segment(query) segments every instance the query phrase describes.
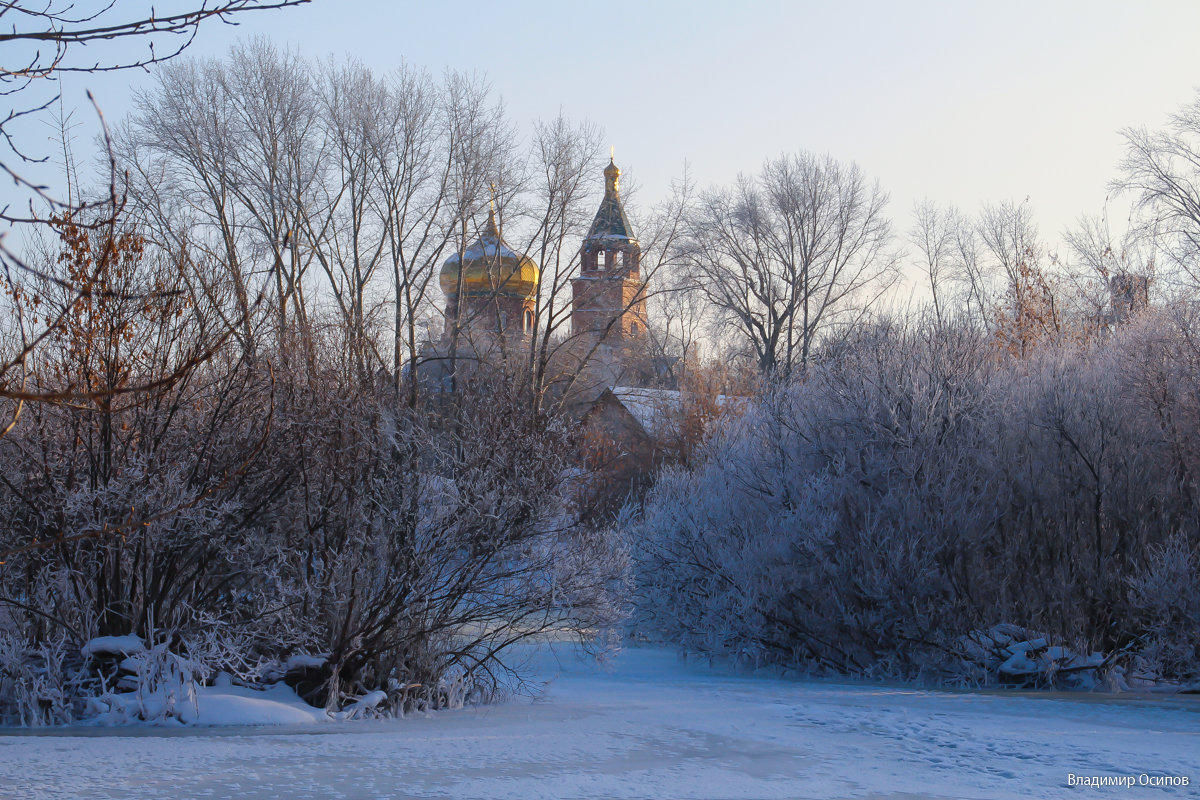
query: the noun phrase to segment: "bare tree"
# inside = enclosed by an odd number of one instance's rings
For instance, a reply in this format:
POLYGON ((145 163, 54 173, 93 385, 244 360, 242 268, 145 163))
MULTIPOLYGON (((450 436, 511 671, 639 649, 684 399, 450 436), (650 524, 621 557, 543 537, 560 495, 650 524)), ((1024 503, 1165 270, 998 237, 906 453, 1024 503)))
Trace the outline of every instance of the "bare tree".
POLYGON ((952 207, 942 208, 926 198, 913 207, 914 222, 907 239, 919 252, 919 266, 928 284, 935 320, 939 327, 943 325, 949 312, 948 306, 951 300, 946 291, 959 268, 958 251, 959 232, 961 224, 958 212, 952 207))
POLYGON ((1125 154, 1119 165, 1120 176, 1112 182, 1112 189, 1132 195, 1143 234, 1158 242, 1183 279, 1193 287, 1200 283, 1200 92, 1194 99, 1169 117, 1167 125, 1161 130, 1151 131, 1146 128, 1127 128, 1121 132, 1125 142, 1125 154))
POLYGON ((528 240, 540 265, 540 278, 528 354, 529 378, 534 413, 539 410, 549 388, 578 370, 582 364, 559 356, 572 347, 570 328, 572 314, 571 279, 577 275, 580 264, 578 242, 586 232, 594 210, 591 206, 599 165, 596 156, 600 146, 600 130, 592 123, 573 124, 561 114, 552 121, 539 123, 535 129, 530 156, 529 215, 535 225, 528 240))
POLYGON ((250 312, 254 297, 262 292, 249 241, 251 230, 234 189, 236 150, 242 146, 235 101, 217 61, 180 61, 158 72, 156 89, 135 96, 135 113, 116 131, 115 145, 119 163, 130 177, 129 196, 141 215, 147 236, 157 245, 171 251, 191 250, 220 268, 215 274, 196 273, 197 291, 209 297, 219 292, 219 282, 233 286, 233 306, 222 309, 228 321, 241 319, 237 332, 242 349, 256 351, 256 323, 250 312))
POLYGON ((266 262, 264 272, 271 277, 275 296, 275 308, 281 337, 289 325, 289 304, 294 322, 304 325, 303 276, 313 254, 301 248, 298 234, 314 218, 326 213, 331 201, 320 194, 325 142, 308 63, 295 51, 280 51, 264 39, 257 39, 233 49, 223 77, 236 114, 239 145, 232 153, 235 180, 229 185, 249 216, 254 245, 266 262))
MULTIPOLYGON (((501 220, 507 195, 516 191, 523 165, 515 156, 517 144, 515 131, 505 117, 502 103, 491 100, 491 86, 480 76, 448 73, 443 86, 444 135, 448 169, 444 185, 446 221, 450 227, 455 258, 462 265, 468 245, 485 229, 480 222, 484 210, 499 206, 501 220)), ((460 345, 487 344, 475 341, 471 331, 472 317, 480 315, 486 309, 482 303, 469 308, 465 304, 455 303, 446 318, 448 347, 443 357, 448 368, 451 393, 458 391, 460 345)), ((465 273, 460 268, 455 294, 463 297, 465 273)))
POLYGON ((684 363, 699 356, 703 348, 705 331, 709 324, 710 309, 701 293, 692 290, 688 274, 673 270, 660 278, 662 286, 656 295, 654 321, 650 329, 654 352, 669 363, 676 361, 684 363))
MULTIPOLYGON (((233 282, 236 305, 229 317, 246 320, 253 305, 273 313, 276 335, 283 338, 291 325, 306 328, 305 274, 317 257, 325 257, 341 186, 324 178, 330 164, 324 118, 319 112, 309 64, 295 52, 281 51, 262 39, 234 46, 226 60, 178 61, 158 71, 158 86, 137 96, 135 114, 117 134, 117 154, 132 177, 131 194, 157 242, 174 250, 198 249, 223 266, 223 279, 233 282)), ((240 326, 243 345, 253 354, 266 331, 247 321, 240 326)))
POLYGON ((390 262, 394 297, 392 362, 394 391, 400 391, 404 366, 409 367, 408 396, 410 407, 418 402, 420 333, 419 320, 430 315, 430 289, 449 239, 442 212, 446 199, 445 189, 451 166, 444 150, 442 107, 438 87, 426 73, 403 66, 388 78, 385 111, 373 141, 379 172, 379 198, 376 209, 385 230, 386 258, 390 262))
MULTIPOLYGON (((129 14, 127 5, 119 9, 115 2, 80 3, 56 0, 34 3, 22 1, 0 2, 0 22, 9 27, 0 37, 7 48, 6 64, 0 65, 0 95, 13 98, 53 83, 60 74, 101 72, 145 67, 178 56, 193 40, 201 23, 215 19, 230 23, 244 11, 282 8, 302 4, 309 0, 203 0, 197 5, 160 16, 153 11, 129 14), (80 47, 116 42, 124 49, 122 53, 101 50, 100 58, 76 59, 80 47), (128 43, 144 43, 143 55, 129 55, 128 43)), ((58 197, 46 186, 29 181, 3 158, 0 169, 31 194, 28 211, 17 215, 0 208, 0 221, 28 226, 87 225, 103 241, 119 241, 119 218, 125 206, 124 185, 119 179, 108 129, 103 129, 109 177, 107 190, 90 203, 67 194, 65 199, 58 197)), ((59 332, 67 317, 62 314, 49 320, 43 313, 41 332, 30 338, 23 323, 18 325, 19 339, 15 348, 0 354, 0 397, 18 398, 17 416, 26 400, 56 401, 79 394, 79 387, 30 394, 24 390, 31 373, 29 360, 40 343, 59 332)), ((73 284, 46 272, 34 273, 35 280, 51 282, 74 296, 65 308, 110 296, 100 271, 108 268, 107 256, 92 260, 95 273, 75 276, 73 284)), ((59 99, 54 91, 48 99, 34 98, 22 108, 12 108, 0 122, 0 133, 7 151, 26 164, 44 160, 25 151, 14 128, 17 120, 38 114, 59 99)), ((0 232, 0 279, 10 294, 23 292, 21 274, 33 272, 24 257, 7 246, 7 232, 0 232)), ((63 166, 71 183, 74 166, 66 151, 63 166)), ((249 302, 242 303, 242 319, 249 318, 249 302)), ((94 399, 100 395, 93 389, 81 396, 94 399)), ((191 362, 182 367, 185 371, 197 365, 191 362)), ((12 429, 6 425, 0 435, 12 429)))
POLYGON ((1042 258, 1043 250, 1030 205, 1027 199, 1019 204, 1007 200, 996 204, 985 204, 976 223, 976 231, 991 259, 991 264, 985 279, 998 277, 1002 283, 1011 283, 1016 280, 1019 264, 1028 261, 1038 261, 1042 258))
POLYGON ((678 256, 690 271, 694 288, 704 294, 730 329, 750 347, 762 372, 786 374, 806 369, 815 343, 833 324, 857 318, 896 277, 896 257, 884 251, 891 239, 891 226, 884 213, 887 197, 877 184, 869 183, 856 165, 803 153, 766 162, 758 177, 741 177, 734 186, 706 192, 688 217, 688 239, 678 256))
POLYGON ((981 246, 976 268, 971 274, 972 292, 978 299, 986 330, 992 334, 995 342, 1016 354, 1028 356, 1033 347, 1076 330, 1058 256, 1048 251, 1040 237, 1028 199, 1018 204, 1011 201, 984 205, 974 227, 981 246))
MULTIPOLYGON (((598 159, 599 130, 591 123, 573 124, 561 117, 538 127, 529 159, 531 178, 525 192, 534 226, 530 249, 544 258, 538 298, 537 330, 530 347, 530 381, 534 411, 560 411, 586 397, 589 403, 600 386, 647 379, 647 359, 658 346, 649 330, 613 346, 605 336, 642 303, 656 298, 666 289, 663 279, 683 230, 683 214, 692 184, 686 178, 674 184, 669 198, 639 215, 636 207, 626 205, 639 247, 637 275, 640 290, 624 296, 597 329, 576 328, 573 279, 578 276, 584 259, 580 244, 596 216, 596 189, 602 161, 598 159)), ((632 193, 623 192, 625 202, 632 193)))
MULTIPOLYGON (((147 67, 177 56, 193 42, 201 24, 212 19, 236 25, 236 18, 246 11, 278 9, 303 4, 310 0, 199 0, 193 6, 162 15, 144 8, 132 13, 112 0, 91 0, 82 3, 69 0, 10 0, 0 3, 0 42, 6 46, 6 63, 0 66, 0 94, 9 98, 38 88, 65 73, 91 73, 147 67), (104 44, 118 43, 120 50, 104 50, 104 44), (134 53, 129 44, 143 44, 145 49, 134 53), (84 57, 76 57, 82 48, 92 47, 84 57)), ((31 101, 22 109, 11 109, 0 122, 0 133, 9 151, 24 162, 42 160, 29 155, 12 133, 12 122, 50 107, 59 97, 56 91, 31 101)), ((55 200, 44 186, 27 181, 7 163, 0 161, 0 169, 51 205, 53 211, 65 211, 70 204, 55 200)), ((28 221, 33 217, 12 217, 5 211, 0 212, 0 218, 9 221, 28 221)))
POLYGON ((308 219, 308 233, 343 320, 350 358, 360 377, 365 378, 374 359, 368 329, 371 315, 369 287, 383 261, 387 238, 377 211, 380 166, 375 145, 387 106, 386 87, 360 64, 348 63, 339 68, 328 62, 320 71, 319 91, 329 153, 330 180, 320 191, 329 197, 325 205, 329 210, 327 221, 318 218, 319 228, 308 219))

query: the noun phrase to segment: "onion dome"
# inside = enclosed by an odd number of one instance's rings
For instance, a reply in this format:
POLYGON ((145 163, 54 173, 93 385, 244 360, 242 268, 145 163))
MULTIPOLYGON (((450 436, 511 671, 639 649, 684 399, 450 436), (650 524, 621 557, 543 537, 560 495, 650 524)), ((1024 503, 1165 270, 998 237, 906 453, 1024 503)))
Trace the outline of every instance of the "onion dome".
POLYGON ((615 193, 619 192, 619 179, 621 171, 615 164, 614 158, 610 156, 610 163, 603 171, 606 181, 606 190, 615 193))
POLYGON ((481 236, 462 253, 462 265, 457 252, 446 259, 440 273, 440 286, 447 296, 457 296, 460 286, 460 271, 462 292, 465 297, 491 296, 496 295, 530 300, 538 293, 539 269, 533 260, 510 249, 499 236, 494 210, 489 210, 487 224, 481 236))

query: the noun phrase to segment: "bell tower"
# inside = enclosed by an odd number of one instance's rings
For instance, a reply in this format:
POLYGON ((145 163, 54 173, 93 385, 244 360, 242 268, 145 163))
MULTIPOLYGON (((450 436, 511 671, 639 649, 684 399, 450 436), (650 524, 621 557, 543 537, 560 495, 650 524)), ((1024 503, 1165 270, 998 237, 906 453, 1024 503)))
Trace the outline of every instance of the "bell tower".
POLYGON ((603 343, 616 346, 646 335, 646 309, 645 286, 640 277, 640 247, 625 213, 619 192, 620 170, 610 157, 610 164, 604 169, 605 195, 581 249, 581 274, 572 281, 573 297, 572 326, 575 336, 593 335, 603 343))

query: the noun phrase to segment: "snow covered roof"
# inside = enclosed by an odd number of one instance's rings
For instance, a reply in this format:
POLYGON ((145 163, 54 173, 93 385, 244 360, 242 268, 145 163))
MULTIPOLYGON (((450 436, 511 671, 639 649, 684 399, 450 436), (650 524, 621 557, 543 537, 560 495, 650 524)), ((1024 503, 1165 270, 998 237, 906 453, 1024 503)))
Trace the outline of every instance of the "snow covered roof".
POLYGON ((682 406, 681 392, 674 390, 620 386, 613 386, 610 391, 621 404, 638 422, 647 433, 656 438, 672 432, 682 406))
MULTIPOLYGON (((462 254, 465 261, 469 262, 487 260, 493 260, 497 258, 516 260, 527 259, 527 257, 514 251, 500 238, 498 233, 492 225, 484 230, 479 238, 465 249, 462 254)), ((446 260, 446 264, 457 264, 459 260, 459 253, 453 253, 446 260)))

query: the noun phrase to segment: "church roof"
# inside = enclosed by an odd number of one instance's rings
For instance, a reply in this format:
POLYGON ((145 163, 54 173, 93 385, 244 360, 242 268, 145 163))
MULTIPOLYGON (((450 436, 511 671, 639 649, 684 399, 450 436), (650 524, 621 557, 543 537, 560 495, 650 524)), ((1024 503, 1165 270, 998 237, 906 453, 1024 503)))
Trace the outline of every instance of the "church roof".
POLYGON ((600 240, 636 241, 636 237, 625 213, 619 192, 619 180, 620 170, 610 158, 610 163, 604 171, 606 182, 605 194, 585 241, 589 242, 600 240))
POLYGON ((536 296, 540 272, 532 259, 509 248, 500 235, 496 222, 494 209, 490 209, 486 226, 478 239, 463 251, 461 261, 458 253, 451 254, 445 261, 440 272, 440 285, 446 296, 457 295, 460 287, 469 296, 490 296, 494 294, 528 299, 536 296))

